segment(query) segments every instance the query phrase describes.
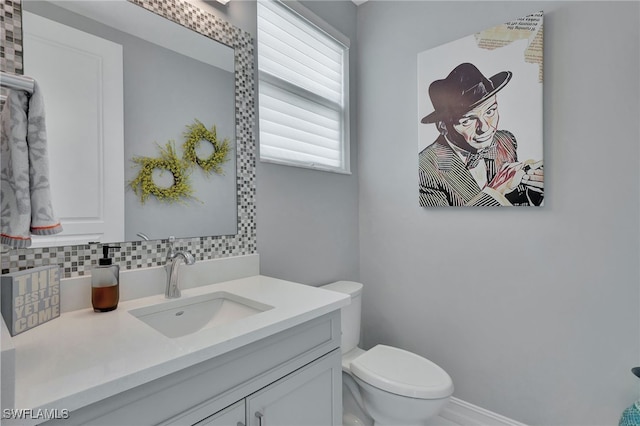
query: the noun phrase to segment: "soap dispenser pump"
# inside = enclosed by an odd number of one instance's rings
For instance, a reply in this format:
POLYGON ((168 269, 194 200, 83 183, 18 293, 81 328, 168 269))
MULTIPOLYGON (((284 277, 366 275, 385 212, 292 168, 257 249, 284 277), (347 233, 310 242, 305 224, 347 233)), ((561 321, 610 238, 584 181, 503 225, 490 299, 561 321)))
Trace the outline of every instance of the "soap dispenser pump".
POLYGON ((103 257, 99 259, 99 265, 94 268, 91 275, 92 289, 92 305, 95 312, 108 312, 116 309, 119 301, 119 265, 114 265, 109 255, 109 248, 121 248, 118 246, 111 246, 106 244, 102 246, 103 252, 103 257))

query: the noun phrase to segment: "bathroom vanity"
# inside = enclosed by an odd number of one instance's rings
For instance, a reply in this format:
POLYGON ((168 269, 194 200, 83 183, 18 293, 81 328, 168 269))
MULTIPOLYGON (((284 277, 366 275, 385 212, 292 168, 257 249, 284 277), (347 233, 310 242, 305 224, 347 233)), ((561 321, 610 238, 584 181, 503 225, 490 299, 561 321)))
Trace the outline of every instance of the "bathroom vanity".
POLYGON ((12 338, 15 349, 15 408, 52 410, 61 417, 68 409, 68 418, 9 421, 5 424, 124 425, 340 425, 342 421, 341 387, 340 308, 348 303, 348 297, 334 292, 258 275, 184 290, 181 299, 166 300, 162 294, 122 302, 116 311, 98 314, 87 308, 64 313, 57 319, 12 338), (221 322, 211 324, 211 320, 198 330, 168 331, 163 321, 189 315, 199 303, 208 303, 215 298, 222 299, 221 322), (149 315, 160 321, 153 325, 149 315))

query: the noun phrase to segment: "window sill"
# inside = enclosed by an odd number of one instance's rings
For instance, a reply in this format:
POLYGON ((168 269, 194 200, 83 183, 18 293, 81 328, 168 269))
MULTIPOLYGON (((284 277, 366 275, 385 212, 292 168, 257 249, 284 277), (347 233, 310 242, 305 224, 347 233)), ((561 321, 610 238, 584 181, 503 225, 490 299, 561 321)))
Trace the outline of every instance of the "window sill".
POLYGON ((259 161, 263 163, 285 166, 301 168, 314 170, 318 171, 327 172, 338 174, 348 175, 352 175, 350 168, 346 170, 327 166, 309 164, 292 162, 284 160, 266 159, 260 158, 259 161))

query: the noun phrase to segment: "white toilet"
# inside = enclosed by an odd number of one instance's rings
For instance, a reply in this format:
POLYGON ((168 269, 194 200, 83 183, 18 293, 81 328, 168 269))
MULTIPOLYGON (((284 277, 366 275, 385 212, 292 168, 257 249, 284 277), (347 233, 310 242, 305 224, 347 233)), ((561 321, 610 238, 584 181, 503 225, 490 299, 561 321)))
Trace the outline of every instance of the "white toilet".
POLYGON ((342 332, 343 426, 409 426, 428 425, 427 421, 438 414, 448 401, 453 392, 453 384, 449 375, 439 366, 425 358, 404 350, 384 345, 378 345, 367 351, 358 347, 360 331, 362 283, 348 281, 339 281, 322 287, 322 288, 351 295, 351 303, 341 310, 342 332))

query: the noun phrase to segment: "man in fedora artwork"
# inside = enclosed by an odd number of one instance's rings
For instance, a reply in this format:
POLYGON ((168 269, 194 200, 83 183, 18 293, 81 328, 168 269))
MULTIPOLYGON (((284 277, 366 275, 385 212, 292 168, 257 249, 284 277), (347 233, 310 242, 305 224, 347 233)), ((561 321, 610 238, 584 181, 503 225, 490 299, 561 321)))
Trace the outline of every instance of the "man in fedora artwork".
POLYGON ((435 124, 440 134, 435 142, 419 153, 419 197, 421 206, 490 206, 541 205, 544 197, 544 181, 542 161, 518 161, 516 137, 507 130, 498 130, 499 116, 497 94, 512 79, 511 71, 503 71, 487 79, 473 64, 463 63, 454 68, 446 78, 432 82, 429 87, 429 95, 435 110, 420 121, 425 124, 435 124))

